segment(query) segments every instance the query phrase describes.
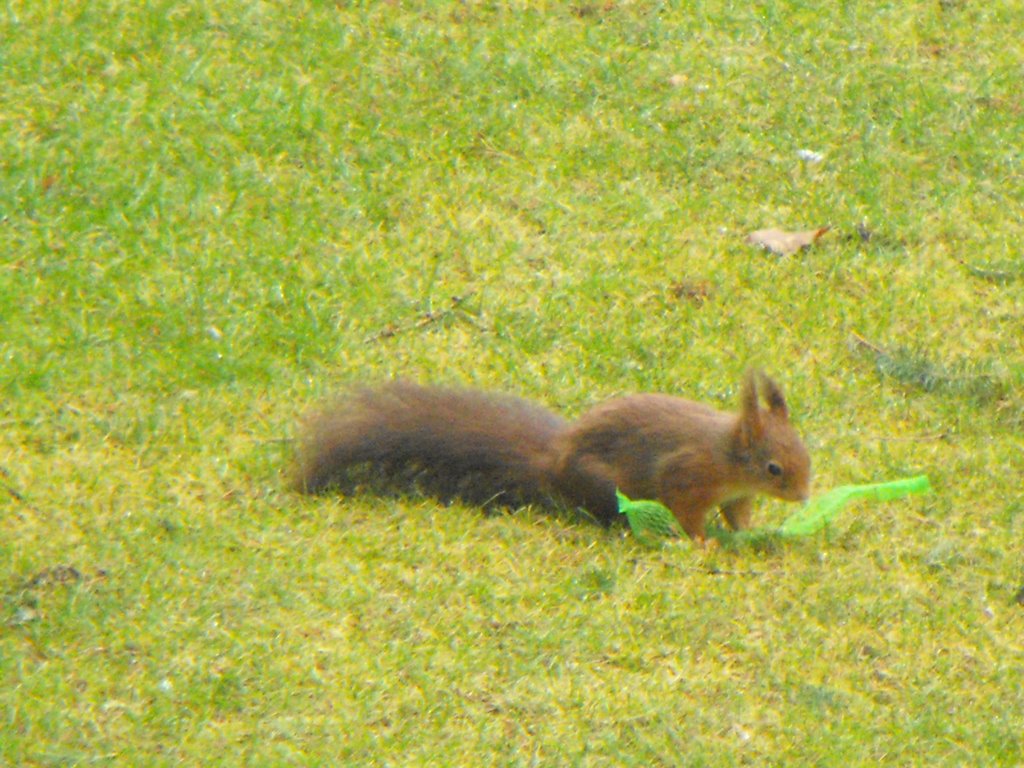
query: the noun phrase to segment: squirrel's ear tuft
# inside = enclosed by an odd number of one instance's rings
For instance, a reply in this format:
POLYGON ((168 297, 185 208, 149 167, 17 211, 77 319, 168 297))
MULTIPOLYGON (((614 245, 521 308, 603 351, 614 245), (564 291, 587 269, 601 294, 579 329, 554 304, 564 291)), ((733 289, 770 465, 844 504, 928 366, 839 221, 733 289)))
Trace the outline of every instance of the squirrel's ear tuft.
POLYGON ((741 395, 741 408, 738 429, 738 436, 741 447, 745 449, 749 448, 762 438, 764 428, 761 410, 758 401, 756 381, 756 376, 762 375, 752 369, 746 373, 743 381, 741 395))
POLYGON ((775 381, 763 373, 759 373, 759 380, 762 397, 767 405, 770 412, 778 416, 788 419, 789 415, 787 403, 780 387, 775 381))

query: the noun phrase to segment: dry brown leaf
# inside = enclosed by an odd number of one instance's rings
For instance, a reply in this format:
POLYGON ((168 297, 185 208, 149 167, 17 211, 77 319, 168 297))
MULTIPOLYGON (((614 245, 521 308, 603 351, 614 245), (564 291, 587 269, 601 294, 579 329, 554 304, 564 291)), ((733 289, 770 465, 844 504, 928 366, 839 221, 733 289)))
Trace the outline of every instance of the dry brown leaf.
POLYGON ((750 244, 762 247, 771 252, 781 256, 788 256, 815 243, 823 235, 831 228, 827 226, 816 229, 797 232, 789 232, 777 229, 765 229, 754 231, 747 236, 746 241, 750 244))

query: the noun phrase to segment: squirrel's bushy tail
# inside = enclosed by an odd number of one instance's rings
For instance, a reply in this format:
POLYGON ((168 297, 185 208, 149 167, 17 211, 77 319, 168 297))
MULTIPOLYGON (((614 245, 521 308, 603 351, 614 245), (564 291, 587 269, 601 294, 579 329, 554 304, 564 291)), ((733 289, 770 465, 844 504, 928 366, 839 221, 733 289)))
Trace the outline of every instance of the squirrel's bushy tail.
POLYGON ((550 493, 554 441, 569 427, 564 419, 540 406, 515 397, 468 390, 424 386, 398 381, 378 387, 357 389, 307 420, 300 441, 295 486, 303 492, 317 492, 350 481, 350 470, 362 464, 382 471, 391 481, 403 472, 412 473, 417 484, 426 484, 431 492, 448 497, 458 496, 477 503, 491 501, 512 505, 532 501, 550 493))

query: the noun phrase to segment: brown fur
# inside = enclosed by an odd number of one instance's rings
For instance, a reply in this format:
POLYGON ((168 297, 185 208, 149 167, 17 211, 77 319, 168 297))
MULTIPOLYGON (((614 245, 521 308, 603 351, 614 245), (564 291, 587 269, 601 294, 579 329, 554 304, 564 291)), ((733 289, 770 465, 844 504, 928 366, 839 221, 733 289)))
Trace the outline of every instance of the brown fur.
POLYGON ((656 394, 637 395, 606 401, 571 424, 540 406, 515 397, 465 390, 428 387, 402 382, 358 390, 307 420, 298 460, 295 484, 301 491, 314 492, 345 483, 359 464, 378 468, 387 481, 411 472, 432 492, 445 497, 459 496, 481 503, 491 500, 511 505, 555 497, 584 508, 607 524, 618 518, 616 488, 635 499, 658 499, 668 506, 690 536, 702 539, 708 511, 719 505, 728 525, 739 530, 749 526, 753 494, 762 493, 789 500, 806 499, 811 465, 805 447, 789 422, 787 405, 778 384, 762 374, 749 373, 745 378, 739 414, 725 413, 685 399, 656 394))

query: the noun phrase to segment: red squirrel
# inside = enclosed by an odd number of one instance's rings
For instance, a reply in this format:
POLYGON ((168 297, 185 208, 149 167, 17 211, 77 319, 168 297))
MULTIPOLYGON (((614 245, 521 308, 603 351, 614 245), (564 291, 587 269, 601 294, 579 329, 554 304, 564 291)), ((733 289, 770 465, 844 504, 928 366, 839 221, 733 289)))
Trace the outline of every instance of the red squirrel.
POLYGON ((789 420, 788 408, 780 387, 765 374, 750 370, 743 380, 739 414, 721 412, 703 404, 663 394, 639 394, 608 400, 571 422, 534 403, 508 395, 418 385, 400 381, 357 390, 309 418, 303 428, 294 482, 299 491, 314 493, 344 482, 356 465, 371 465, 386 479, 397 480, 409 471, 427 476, 434 493, 513 504, 553 497, 585 509, 606 525, 619 518, 616 489, 635 499, 658 499, 670 509, 690 538, 703 541, 707 514, 718 506, 727 524, 736 531, 749 527, 753 495, 761 493, 793 502, 808 498, 811 468, 808 452, 789 420))

